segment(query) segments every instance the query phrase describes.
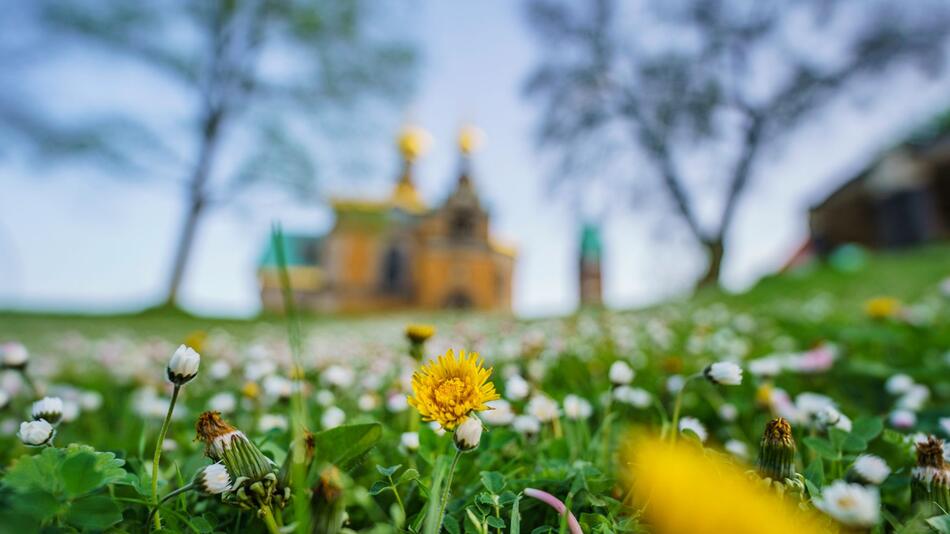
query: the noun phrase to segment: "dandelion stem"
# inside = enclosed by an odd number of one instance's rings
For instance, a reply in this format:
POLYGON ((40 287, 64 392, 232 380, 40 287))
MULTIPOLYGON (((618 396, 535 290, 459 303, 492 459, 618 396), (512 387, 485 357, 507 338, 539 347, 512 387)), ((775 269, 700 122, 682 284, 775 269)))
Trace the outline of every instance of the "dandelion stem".
POLYGON ((181 385, 175 384, 167 413, 164 420, 156 443, 152 467, 152 495, 155 506, 154 520, 155 528, 160 530, 161 526, 161 519, 158 510, 159 503, 158 498, 158 482, 159 464, 164 440, 168 430, 181 385))
POLYGON ((453 476, 462 453, 461 450, 456 448, 454 457, 445 482, 441 497, 438 525, 440 530, 443 522, 452 484, 453 476))
POLYGON ((276 522, 275 518, 271 509, 269 505, 264 505, 259 509, 261 517, 267 527, 269 534, 280 534, 280 530, 276 522))

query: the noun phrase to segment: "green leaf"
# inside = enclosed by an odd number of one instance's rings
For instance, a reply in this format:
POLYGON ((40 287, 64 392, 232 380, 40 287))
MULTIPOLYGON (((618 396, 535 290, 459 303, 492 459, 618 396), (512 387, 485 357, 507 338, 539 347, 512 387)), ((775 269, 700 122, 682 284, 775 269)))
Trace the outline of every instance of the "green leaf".
POLYGON ((415 480, 419 480, 420 475, 418 471, 413 468, 409 468, 402 472, 402 473, 396 482, 397 485, 401 484, 405 482, 415 480))
POLYGON ((848 433, 841 429, 832 427, 833 428, 828 428, 828 436, 833 447, 836 451, 841 450, 844 442, 847 439, 848 433))
POLYGON ((190 520, 192 526, 202 534, 206 534, 214 532, 214 528, 208 520, 201 516, 196 517, 192 517, 190 520))
POLYGON ((820 487, 824 485, 824 474, 823 463, 820 458, 817 458, 809 464, 804 473, 804 477, 816 487, 820 487))
POLYGON ((443 455, 438 457, 433 468, 433 473, 432 482, 430 488, 430 495, 426 507, 423 534, 438 534, 441 527, 439 524, 440 505, 439 498, 442 492, 442 487, 444 483, 450 467, 448 457, 443 455))
POLYGON ((89 492, 97 488, 101 485, 103 478, 102 474, 96 468, 96 457, 92 454, 83 452, 65 459, 60 469, 65 490, 70 497, 80 496, 89 492))
POLYGON ((105 495, 99 495, 82 498, 73 502, 66 516, 66 521, 71 525, 81 528, 103 530, 121 521, 123 516, 118 505, 105 495))
POLYGON ((500 529, 505 527, 505 522, 498 517, 494 516, 487 516, 486 519, 487 522, 490 527, 500 529))
POLYGON ((460 534, 460 527, 456 519, 450 516, 445 516, 443 523, 443 528, 450 534, 460 534))
POLYGON ((330 463, 344 471, 348 471, 357 465, 362 459, 380 440, 382 433, 382 426, 378 423, 367 423, 369 424, 345 425, 313 434, 316 451, 316 464, 330 463))
POLYGON ((511 515, 511 521, 510 523, 509 534, 520 534, 520 522, 521 518, 520 513, 520 505, 521 495, 519 494, 516 498, 512 506, 511 515))
POLYGON ((374 482, 369 491, 370 495, 377 495, 391 488, 388 481, 379 480, 379 481, 374 482))
POLYGON ((401 466, 401 464, 399 464, 389 467, 383 467, 379 465, 376 466, 376 470, 384 477, 391 477, 401 466))
POLYGON ((864 441, 869 442, 881 434, 884 428, 884 424, 882 419, 878 417, 862 417, 855 420, 852 425, 852 429, 851 433, 863 439, 864 441))
POLYGON ((843 450, 850 452, 862 452, 867 448, 868 444, 866 440, 859 436, 854 434, 848 434, 842 446, 843 450))
POLYGON ((25 455, 20 457, 9 470, 3 479, 5 485, 19 493, 44 492, 54 495, 60 494, 64 489, 59 474, 59 466, 65 453, 63 449, 49 447, 44 449, 41 453, 33 456, 25 455))
POLYGON ((935 516, 928 519, 926 521, 934 530, 940 534, 950 534, 950 514, 945 515, 935 516))
POLYGON ((482 483, 487 490, 493 494, 500 494, 504 489, 506 485, 506 481, 504 475, 498 472, 483 471, 480 475, 482 483))
POLYGON ((803 443, 815 452, 820 456, 825 458, 834 460, 838 458, 838 451, 833 447, 831 443, 824 439, 818 437, 811 436, 803 438, 803 443))
POLYGON ((15 494, 11 495, 8 500, 9 507, 14 510, 32 518, 37 522, 42 522, 56 515, 60 511, 63 506, 62 502, 50 493, 43 491, 31 491, 33 492, 15 494))

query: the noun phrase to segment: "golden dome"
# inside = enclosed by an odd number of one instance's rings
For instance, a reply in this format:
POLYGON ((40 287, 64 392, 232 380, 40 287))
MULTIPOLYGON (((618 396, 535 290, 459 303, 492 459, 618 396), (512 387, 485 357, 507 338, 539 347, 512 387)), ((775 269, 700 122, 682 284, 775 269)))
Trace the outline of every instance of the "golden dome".
POLYGON ((412 162, 426 151, 431 141, 431 136, 423 129, 414 125, 406 125, 400 132, 397 141, 397 145, 400 152, 406 160, 412 162))
POLYGON ((465 125, 460 131, 458 141, 459 147, 463 154, 468 155, 472 153, 481 143, 483 135, 482 130, 470 125, 465 125))

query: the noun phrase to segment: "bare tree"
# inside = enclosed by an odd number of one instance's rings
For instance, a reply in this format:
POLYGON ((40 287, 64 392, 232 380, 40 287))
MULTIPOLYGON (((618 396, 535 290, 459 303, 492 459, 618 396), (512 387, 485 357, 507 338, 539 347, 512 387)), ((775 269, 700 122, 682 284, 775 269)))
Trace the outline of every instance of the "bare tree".
MULTIPOLYGON (((58 57, 57 53, 77 47, 112 59, 117 64, 137 63, 184 93, 190 100, 190 116, 183 131, 160 130, 143 117, 151 104, 144 99, 133 112, 120 112, 68 121, 47 111, 45 104, 11 83, 0 87, 0 133, 25 141, 43 157, 65 160, 65 156, 94 157, 96 162, 114 165, 113 172, 136 171, 183 179, 187 207, 174 255, 165 303, 174 307, 201 221, 210 208, 232 202, 239 193, 258 183, 276 186, 297 197, 312 197, 318 172, 307 136, 327 139, 327 117, 351 114, 370 97, 399 98, 409 92, 415 50, 380 26, 379 4, 370 1, 302 2, 291 0, 179 0, 156 2, 113 2, 105 0, 38 0, 16 4, 7 21, 7 35, 26 35, 22 42, 0 39, 3 65, 9 70, 58 57), (238 165, 221 165, 225 157, 241 161, 238 165)), ((69 87, 56 88, 61 98, 69 99, 69 87)), ((109 83, 110 71, 101 71, 103 86, 109 83)))
POLYGON ((526 85, 527 94, 541 105, 539 139, 542 145, 560 151, 559 177, 575 181, 588 179, 591 159, 602 158, 605 146, 623 145, 649 163, 648 175, 639 169, 626 180, 659 184, 670 200, 673 209, 709 256, 708 267, 698 284, 717 283, 736 210, 766 150, 777 147, 798 127, 839 98, 881 82, 899 66, 923 67, 934 73, 943 64, 950 10, 946 2, 886 0, 781 2, 733 0, 695 0, 643 2, 531 0, 527 4, 528 20, 542 44, 542 59, 526 85), (704 167, 702 178, 686 171, 700 154, 714 154, 712 167, 704 167), (711 218, 700 205, 709 203, 702 182, 711 179, 718 206, 711 218))

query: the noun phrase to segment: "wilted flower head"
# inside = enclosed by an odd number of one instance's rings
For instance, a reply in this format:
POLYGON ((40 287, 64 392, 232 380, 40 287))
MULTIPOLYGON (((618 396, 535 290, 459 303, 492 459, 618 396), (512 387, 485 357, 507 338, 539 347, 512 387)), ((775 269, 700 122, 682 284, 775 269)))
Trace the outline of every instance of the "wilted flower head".
POLYGON ((205 443, 205 452, 208 457, 217 462, 222 461, 232 475, 238 478, 245 478, 256 481, 263 479, 275 471, 273 464, 242 432, 223 420, 218 412, 207 411, 200 415, 196 424, 196 439, 205 443))
POLYGON ((230 491, 231 487, 231 478, 225 466, 220 463, 215 463, 205 467, 198 472, 194 480, 195 486, 200 492, 210 495, 216 495, 230 491))
POLYGON ((730 362, 716 362, 706 367, 703 372, 704 376, 711 382, 718 385, 739 385, 742 381, 742 369, 737 364, 730 362))
POLYGON ((46 397, 33 403, 31 412, 33 419, 42 419, 54 425, 62 419, 64 408, 63 400, 58 397, 46 397))
POLYGON ((944 456, 944 442, 934 436, 928 436, 925 441, 917 441, 916 446, 917 465, 912 469, 911 494, 913 502, 927 504, 931 503, 940 509, 946 510, 950 505, 950 471, 947 467, 944 456))
POLYGON ((18 436, 25 445, 36 447, 46 445, 51 441, 55 433, 53 426, 48 422, 42 419, 26 422, 22 422, 19 429, 18 436))
POLYGON ((850 484, 839 479, 823 490, 820 498, 814 500, 815 506, 839 522, 850 527, 868 528, 877 524, 880 516, 880 497, 876 487, 866 487, 859 484, 850 484))
POLYGON ((413 395, 408 398, 408 403, 417 409, 422 417, 427 421, 437 421, 445 429, 453 429, 467 418, 471 412, 489 409, 486 403, 499 398, 490 379, 492 368, 484 369, 477 353, 467 354, 461 350, 457 359, 451 349, 445 355, 439 357, 437 361, 431 361, 413 374, 412 381, 413 395))
POLYGON ((193 349, 184 345, 180 345, 171 358, 167 367, 167 377, 170 382, 179 386, 183 385, 195 378, 197 375, 200 362, 200 355, 193 349))

